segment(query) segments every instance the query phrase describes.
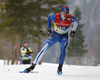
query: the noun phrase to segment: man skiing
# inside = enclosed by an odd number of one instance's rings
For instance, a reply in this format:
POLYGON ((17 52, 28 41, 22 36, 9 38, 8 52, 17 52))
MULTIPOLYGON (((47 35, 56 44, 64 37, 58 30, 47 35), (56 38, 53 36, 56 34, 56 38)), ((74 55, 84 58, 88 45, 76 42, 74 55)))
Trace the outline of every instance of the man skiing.
POLYGON ((67 5, 63 5, 61 8, 61 12, 59 13, 54 14, 49 16, 48 19, 48 26, 47 33, 48 35, 51 34, 49 38, 48 38, 43 46, 43 47, 36 57, 32 64, 29 68, 27 68, 22 72, 27 73, 28 73, 34 69, 37 64, 41 59, 48 49, 57 42, 61 43, 60 44, 61 51, 59 59, 59 65, 57 71, 58 75, 61 75, 62 73, 62 69, 66 53, 65 52, 66 47, 68 43, 68 33, 71 23, 74 22, 74 25, 70 33, 70 37, 74 37, 75 36, 75 32, 79 22, 79 20, 75 17, 70 14, 69 13, 69 9, 67 5), (54 21, 54 29, 52 33, 51 26, 51 21, 54 21))

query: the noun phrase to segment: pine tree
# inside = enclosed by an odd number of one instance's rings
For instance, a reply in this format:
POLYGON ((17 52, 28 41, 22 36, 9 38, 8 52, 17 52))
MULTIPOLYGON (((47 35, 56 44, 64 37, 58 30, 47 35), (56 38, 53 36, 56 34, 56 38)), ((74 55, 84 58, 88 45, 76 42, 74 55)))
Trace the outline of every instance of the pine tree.
POLYGON ((9 38, 13 40, 11 41, 16 41, 16 38, 17 40, 19 36, 21 39, 22 40, 28 39, 32 39, 33 41, 38 42, 40 43, 41 35, 43 34, 40 34, 40 30, 43 28, 47 30, 47 18, 50 13, 53 13, 60 12, 60 7, 65 3, 64 0, 61 1, 57 0, 56 1, 52 0, 48 1, 50 0, 34 0, 36 1, 32 0, 6 0, 2 1, 2 7, 0 7, 1 11, 2 9, 2 15, 0 15, 4 17, 0 18, 3 20, 0 23, 0 30, 1 28, 3 33, 6 38, 8 37, 9 38))
MULTIPOLYGON (((68 45, 67 50, 67 57, 77 57, 77 59, 79 62, 79 64, 81 64, 80 59, 81 56, 82 58, 87 51, 86 48, 87 45, 84 45, 84 42, 80 41, 76 40, 78 39, 72 38, 71 38, 68 45)), ((85 39, 85 38, 82 33, 83 33, 82 29, 84 26, 84 24, 80 24, 80 22, 77 28, 76 33, 75 35, 81 39, 85 39)), ((74 12, 75 17, 77 17, 80 21, 81 19, 81 12, 79 7, 77 5, 76 8, 74 12)))

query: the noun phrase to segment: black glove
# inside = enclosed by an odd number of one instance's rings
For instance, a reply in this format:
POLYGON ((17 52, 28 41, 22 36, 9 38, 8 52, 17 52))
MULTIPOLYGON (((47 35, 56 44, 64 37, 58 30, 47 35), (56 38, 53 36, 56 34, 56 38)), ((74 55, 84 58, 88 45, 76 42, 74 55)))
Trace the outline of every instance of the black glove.
POLYGON ((75 35, 75 31, 72 30, 70 33, 70 37, 74 37, 75 35))
POLYGON ((51 29, 47 29, 47 33, 48 35, 53 32, 52 31, 51 29))
POLYGON ((25 53, 25 55, 23 56, 27 57, 29 56, 25 53))
POLYGON ((32 53, 28 52, 24 54, 29 55, 32 53))

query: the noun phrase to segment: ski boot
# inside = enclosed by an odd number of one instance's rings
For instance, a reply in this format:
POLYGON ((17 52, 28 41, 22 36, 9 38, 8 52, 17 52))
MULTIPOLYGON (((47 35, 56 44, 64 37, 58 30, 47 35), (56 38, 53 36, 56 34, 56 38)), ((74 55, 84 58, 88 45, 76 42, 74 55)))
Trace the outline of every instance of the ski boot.
POLYGON ((59 65, 57 70, 57 74, 60 75, 62 74, 62 66, 64 65, 59 65))
POLYGON ((24 71, 24 73, 28 73, 32 71, 35 67, 35 64, 31 63, 33 64, 28 68, 27 67, 24 71))

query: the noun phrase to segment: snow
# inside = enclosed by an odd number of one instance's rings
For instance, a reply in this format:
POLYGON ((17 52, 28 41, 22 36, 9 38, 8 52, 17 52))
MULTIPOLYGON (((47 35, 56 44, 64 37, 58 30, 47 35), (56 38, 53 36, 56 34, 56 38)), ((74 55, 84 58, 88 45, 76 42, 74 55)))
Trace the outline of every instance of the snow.
POLYGON ((4 61, 2 60, 0 60, 0 65, 4 65, 4 61))
POLYGON ((78 66, 70 65, 71 66, 67 65, 64 64, 63 69, 63 74, 61 75, 57 75, 57 70, 58 64, 44 63, 41 65, 37 65, 35 69, 32 71, 34 73, 18 73, 18 71, 21 71, 30 66, 31 65, 0 65, 0 80, 100 80, 100 69, 99 65, 98 67, 88 66, 80 66, 76 65, 78 66))

